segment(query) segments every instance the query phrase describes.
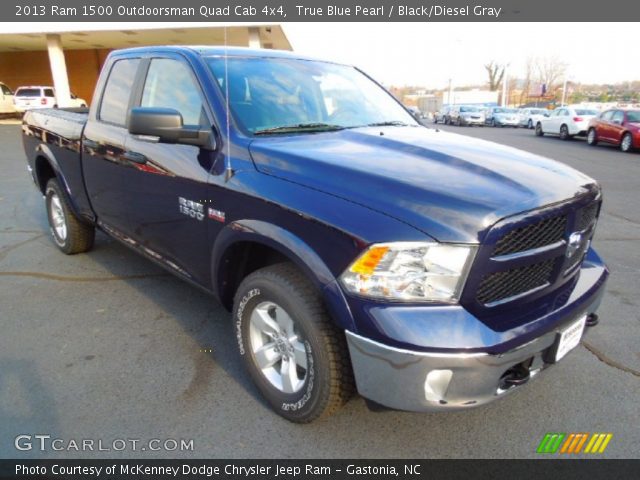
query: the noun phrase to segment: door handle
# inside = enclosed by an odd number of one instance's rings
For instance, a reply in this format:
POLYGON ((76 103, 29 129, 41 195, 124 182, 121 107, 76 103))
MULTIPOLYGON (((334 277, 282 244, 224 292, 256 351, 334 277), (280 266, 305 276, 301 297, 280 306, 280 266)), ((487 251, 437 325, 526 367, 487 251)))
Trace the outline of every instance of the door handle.
POLYGON ((128 161, 139 164, 143 164, 147 163, 147 158, 145 155, 135 152, 127 151, 127 152, 122 153, 121 158, 128 161))

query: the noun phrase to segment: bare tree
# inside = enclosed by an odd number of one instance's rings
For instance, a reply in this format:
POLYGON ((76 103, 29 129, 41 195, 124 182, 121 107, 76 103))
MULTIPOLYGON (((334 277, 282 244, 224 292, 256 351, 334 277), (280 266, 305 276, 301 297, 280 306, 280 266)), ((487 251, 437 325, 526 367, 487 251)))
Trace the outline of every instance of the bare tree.
POLYGON ((523 80, 521 93, 520 98, 520 104, 525 104, 528 100, 533 84, 534 80, 533 79, 535 67, 535 59, 530 56, 526 58, 525 71, 525 75, 523 80))
POLYGON ((545 57, 542 57, 535 60, 536 71, 540 82, 546 85, 548 91, 552 91, 562 80, 566 72, 567 64, 556 56, 549 56, 545 57))
POLYGON ((489 77, 489 87, 490 91, 497 91, 500 87, 505 71, 505 67, 499 64, 492 60, 487 64, 484 65, 489 77))

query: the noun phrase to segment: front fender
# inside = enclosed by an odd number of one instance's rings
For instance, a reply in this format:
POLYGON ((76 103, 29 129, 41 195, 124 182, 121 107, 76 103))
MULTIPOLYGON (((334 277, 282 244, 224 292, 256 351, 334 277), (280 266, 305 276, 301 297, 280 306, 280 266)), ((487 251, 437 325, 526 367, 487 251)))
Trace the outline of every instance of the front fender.
POLYGON ((342 328, 354 331, 354 322, 348 304, 341 290, 337 286, 335 278, 327 266, 312 247, 295 234, 283 228, 264 221, 246 219, 232 222, 224 227, 221 232, 217 235, 212 252, 212 290, 219 298, 223 298, 223 279, 225 274, 223 264, 225 255, 230 247, 239 242, 255 242, 270 247, 279 252, 300 268, 322 295, 333 320, 342 328))

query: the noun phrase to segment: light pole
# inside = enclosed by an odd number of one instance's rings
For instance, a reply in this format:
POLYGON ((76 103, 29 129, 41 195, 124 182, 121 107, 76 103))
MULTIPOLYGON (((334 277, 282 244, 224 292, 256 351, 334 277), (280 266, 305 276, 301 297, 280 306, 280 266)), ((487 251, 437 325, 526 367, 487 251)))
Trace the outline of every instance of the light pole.
POLYGON ((504 68, 503 75, 503 81, 502 102, 502 107, 507 107, 508 105, 508 68, 510 64, 508 63, 502 68, 504 68))
POLYGON ((449 78, 449 88, 448 99, 448 103, 449 105, 453 105, 453 99, 452 94, 453 96, 452 80, 453 79, 449 78))
POLYGON ((565 75, 563 84, 562 95, 561 106, 565 106, 566 95, 567 87, 567 75, 565 75))

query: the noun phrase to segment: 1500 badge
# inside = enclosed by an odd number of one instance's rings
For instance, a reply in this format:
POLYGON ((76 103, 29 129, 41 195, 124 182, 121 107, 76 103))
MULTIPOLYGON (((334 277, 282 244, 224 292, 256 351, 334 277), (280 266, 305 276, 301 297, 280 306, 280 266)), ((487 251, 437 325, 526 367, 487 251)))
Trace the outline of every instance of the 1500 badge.
POLYGON ((179 198, 179 209, 181 213, 201 221, 204 219, 204 206, 200 203, 180 197, 179 198))

